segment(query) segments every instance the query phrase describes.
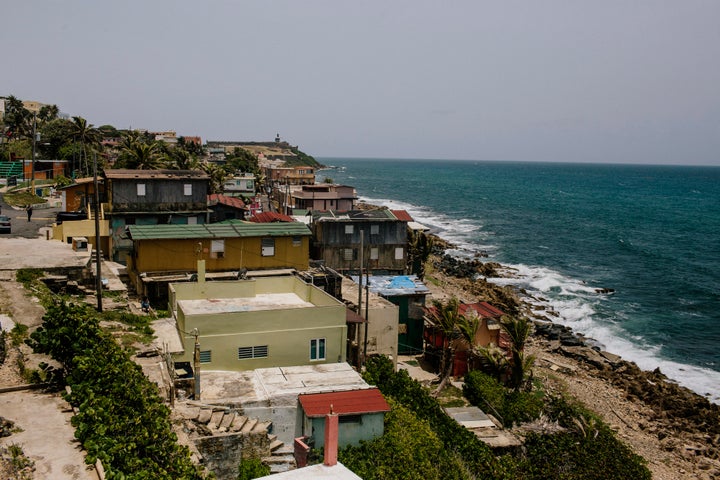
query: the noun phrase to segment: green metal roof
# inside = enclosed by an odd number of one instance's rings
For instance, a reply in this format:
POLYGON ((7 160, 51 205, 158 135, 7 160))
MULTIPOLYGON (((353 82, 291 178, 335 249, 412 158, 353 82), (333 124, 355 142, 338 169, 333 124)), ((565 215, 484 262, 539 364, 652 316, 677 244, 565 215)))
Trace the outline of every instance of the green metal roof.
POLYGON ((129 236, 134 240, 181 239, 223 238, 285 236, 310 236, 311 232, 306 225, 298 222, 255 223, 247 222, 240 223, 222 223, 189 225, 185 224, 141 225, 128 225, 129 236))

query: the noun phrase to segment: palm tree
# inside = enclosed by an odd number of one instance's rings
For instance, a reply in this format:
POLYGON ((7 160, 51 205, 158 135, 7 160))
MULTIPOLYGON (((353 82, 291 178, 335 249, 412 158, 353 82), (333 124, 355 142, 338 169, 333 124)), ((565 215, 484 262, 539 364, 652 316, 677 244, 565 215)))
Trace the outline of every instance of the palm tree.
POLYGON ((408 237, 408 264, 412 273, 416 274, 418 278, 423 279, 425 274, 425 265, 429 256, 432 252, 435 244, 434 237, 427 235, 423 232, 417 231, 412 231, 408 237))
POLYGON ((162 158, 158 144, 155 142, 149 143, 137 142, 132 144, 128 148, 123 147, 123 151, 127 164, 128 168, 148 170, 156 169, 160 167, 162 158))
POLYGON ((525 381, 526 375, 530 372, 535 358, 530 355, 526 356, 524 352, 525 344, 531 332, 532 325, 528 319, 524 317, 516 317, 506 316, 502 318, 500 323, 503 330, 509 337, 511 345, 511 354, 510 367, 511 371, 510 384, 516 391, 520 389, 525 381))
POLYGON ((219 193, 223 193, 223 185, 226 178, 230 176, 224 169, 216 164, 207 162, 201 165, 201 169, 209 175, 210 179, 209 190, 209 194, 219 193))
POLYGON ((90 171, 88 159, 88 148, 92 149, 99 146, 102 139, 102 135, 98 130, 94 128, 92 124, 88 124, 87 120, 79 116, 72 117, 73 123, 71 127, 72 135, 76 142, 80 142, 82 147, 81 152, 82 158, 80 159, 81 169, 84 161, 85 171, 84 170, 85 175, 89 175, 90 171))
POLYGON ((455 350, 454 342, 462 336, 458 328, 458 324, 469 321, 459 311, 460 302, 456 297, 452 297, 445 303, 439 300, 432 300, 432 304, 430 309, 428 309, 430 320, 439 328, 443 335, 443 342, 442 355, 440 365, 440 370, 441 380, 435 392, 436 395, 443 389, 452 372, 454 362, 455 350))

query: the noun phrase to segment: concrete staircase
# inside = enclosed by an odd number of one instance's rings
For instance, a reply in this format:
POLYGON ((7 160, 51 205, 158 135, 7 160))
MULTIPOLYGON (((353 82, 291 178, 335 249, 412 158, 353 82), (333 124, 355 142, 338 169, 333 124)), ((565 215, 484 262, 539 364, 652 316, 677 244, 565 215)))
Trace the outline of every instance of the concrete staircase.
POLYGON ((192 406, 185 405, 175 410, 185 419, 189 420, 197 426, 198 434, 205 436, 228 433, 251 434, 263 434, 267 436, 268 448, 269 455, 264 456, 262 460, 270 466, 272 474, 282 472, 295 468, 295 463, 292 445, 287 446, 272 433, 272 422, 245 416, 228 407, 192 406))

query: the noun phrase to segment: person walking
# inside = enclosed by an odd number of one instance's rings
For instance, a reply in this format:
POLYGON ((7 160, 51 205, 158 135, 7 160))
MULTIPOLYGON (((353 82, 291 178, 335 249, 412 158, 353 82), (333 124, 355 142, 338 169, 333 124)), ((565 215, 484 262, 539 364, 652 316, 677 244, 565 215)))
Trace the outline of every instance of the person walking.
POLYGON ((33 211, 33 209, 32 204, 28 204, 27 209, 26 207, 27 217, 28 222, 30 222, 33 211))

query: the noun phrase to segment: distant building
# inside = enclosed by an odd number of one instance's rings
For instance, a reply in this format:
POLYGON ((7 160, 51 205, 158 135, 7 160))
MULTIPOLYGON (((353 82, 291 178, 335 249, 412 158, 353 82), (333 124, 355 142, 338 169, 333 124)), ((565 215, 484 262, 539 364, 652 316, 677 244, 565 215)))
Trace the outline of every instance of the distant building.
POLYGON ((256 189, 256 179, 254 175, 246 173, 240 175, 236 175, 224 182, 223 187, 223 193, 228 196, 238 196, 249 197, 254 196, 256 189))
POLYGON ((326 211, 328 212, 312 211, 312 219, 313 242, 311 250, 312 258, 323 262, 326 266, 342 272, 357 273, 360 268, 361 255, 360 250, 362 236, 362 251, 363 270, 368 270, 375 275, 395 275, 405 273, 407 264, 407 222, 396 218, 390 210, 383 209, 355 210, 347 212, 326 211))
POLYGON ((345 212, 353 210, 357 196, 355 188, 351 186, 331 184, 314 184, 312 185, 303 185, 301 190, 294 190, 291 194, 292 202, 291 204, 294 209, 303 209, 315 211, 330 211, 345 212))
POLYGON ((130 225, 197 224, 207 223, 209 212, 207 205, 207 198, 210 178, 205 172, 198 170, 148 170, 108 169, 103 172, 108 193, 108 207, 105 212, 110 220, 111 235, 110 240, 110 254, 112 260, 125 264, 132 250, 132 241, 126 236, 126 227, 130 225))

